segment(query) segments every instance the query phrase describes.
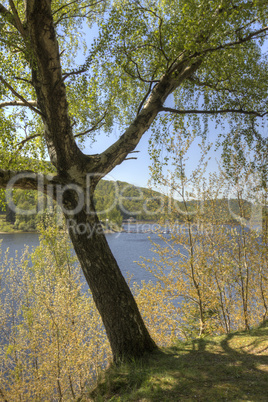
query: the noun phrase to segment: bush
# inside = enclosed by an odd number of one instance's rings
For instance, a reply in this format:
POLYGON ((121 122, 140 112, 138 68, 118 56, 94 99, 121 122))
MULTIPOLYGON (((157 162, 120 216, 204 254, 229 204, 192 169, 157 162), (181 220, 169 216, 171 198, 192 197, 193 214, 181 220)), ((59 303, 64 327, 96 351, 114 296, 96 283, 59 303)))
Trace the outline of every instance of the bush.
POLYGON ((89 291, 82 291, 82 284, 80 274, 80 268, 70 250, 69 243, 64 232, 59 232, 56 228, 47 226, 46 230, 41 230, 40 244, 31 255, 26 249, 22 258, 9 259, 8 255, 4 256, 4 261, 0 269, 1 302, 0 311, 0 337, 2 341, 0 348, 0 390, 6 400, 20 401, 39 400, 70 400, 80 397, 88 385, 96 380, 100 368, 105 366, 110 356, 109 345, 99 316, 89 291))

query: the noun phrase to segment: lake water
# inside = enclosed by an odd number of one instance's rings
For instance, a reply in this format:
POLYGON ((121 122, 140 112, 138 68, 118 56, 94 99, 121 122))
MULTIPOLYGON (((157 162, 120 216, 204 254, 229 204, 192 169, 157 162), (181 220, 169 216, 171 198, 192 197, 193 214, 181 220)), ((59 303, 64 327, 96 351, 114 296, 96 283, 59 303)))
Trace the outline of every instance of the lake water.
MULTIPOLYGON (((143 268, 138 265, 136 261, 142 261, 142 257, 149 258, 156 257, 156 254, 152 250, 153 247, 151 242, 148 238, 148 233, 137 232, 135 231, 128 233, 127 232, 106 234, 106 238, 122 272, 126 279, 128 275, 132 275, 132 281, 140 283, 143 280, 148 281, 153 279, 153 276, 143 268)), ((2 256, 8 247, 10 257, 14 257, 17 251, 20 256, 25 246, 29 246, 30 251, 37 246, 39 243, 38 233, 22 233, 10 234, 0 234, 0 240, 2 240, 2 256)), ((150 233, 151 240, 160 244, 164 244, 163 239, 162 241, 156 233, 150 233)), ((135 229, 134 224, 133 227, 135 229)))

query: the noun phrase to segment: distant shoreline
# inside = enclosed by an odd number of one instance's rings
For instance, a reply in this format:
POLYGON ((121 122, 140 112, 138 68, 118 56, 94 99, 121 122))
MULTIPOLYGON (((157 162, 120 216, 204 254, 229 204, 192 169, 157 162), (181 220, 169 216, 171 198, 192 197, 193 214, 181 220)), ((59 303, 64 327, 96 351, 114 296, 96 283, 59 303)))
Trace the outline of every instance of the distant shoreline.
POLYGON ((4 231, 6 232, 0 231, 0 235, 5 234, 21 234, 36 233, 40 233, 37 231, 23 231, 14 230, 10 231, 4 231))

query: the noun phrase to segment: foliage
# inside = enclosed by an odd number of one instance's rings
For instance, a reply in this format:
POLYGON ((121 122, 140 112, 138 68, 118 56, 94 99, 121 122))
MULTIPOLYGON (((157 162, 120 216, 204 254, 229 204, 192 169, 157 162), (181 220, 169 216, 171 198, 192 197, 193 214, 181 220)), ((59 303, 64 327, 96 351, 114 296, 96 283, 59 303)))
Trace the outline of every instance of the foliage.
POLYGON ((155 339, 160 343, 168 343, 177 337, 188 338, 212 334, 226 333, 243 328, 247 330, 268 318, 268 278, 267 217, 263 212, 267 212, 267 190, 257 183, 261 180, 250 167, 240 163, 239 158, 233 153, 232 168, 232 181, 227 173, 211 174, 207 181, 203 176, 202 164, 206 164, 204 158, 189 179, 185 173, 185 161, 190 144, 187 140, 184 144, 179 136, 178 143, 174 140, 172 157, 177 164, 177 169, 173 169, 168 179, 163 175, 157 175, 158 182, 163 183, 179 193, 183 202, 184 223, 176 221, 179 206, 174 204, 169 216, 170 234, 160 236, 165 245, 152 244, 156 257, 151 260, 144 259, 142 266, 153 274, 156 283, 143 284, 141 288, 136 285, 136 297, 143 315, 155 339), (230 198, 228 202, 229 212, 236 220, 236 224, 227 224, 225 211, 220 207, 225 207, 225 203, 220 202, 223 194, 236 197, 236 203, 230 198), (189 210, 188 199, 195 199, 196 210, 189 210))
POLYGON ((157 220, 162 214, 163 209, 167 208, 168 198, 156 191, 146 188, 138 187, 125 182, 118 181, 114 182, 105 180, 101 180, 98 185, 94 194, 96 209, 101 219, 103 215, 108 214, 108 216, 116 211, 121 215, 122 219, 127 219, 130 217, 134 217, 139 220, 157 220))
POLYGON ((109 345, 101 321, 89 292, 82 283, 80 268, 70 249, 69 243, 64 232, 60 232, 51 223, 45 229, 41 229, 40 245, 31 253, 26 249, 22 257, 18 256, 13 260, 8 257, 8 252, 3 258, 0 274, 1 289, 0 294, 1 305, 0 314, 1 318, 0 335, 1 339, 0 358, 0 386, 1 394, 5 399, 26 401, 33 400, 72 400, 80 397, 86 387, 97 378, 100 368, 104 368, 110 356, 109 345))
MULTIPOLYGON (((267 5, 265 1, 243 2, 221 1, 135 1, 115 2, 101 1, 91 3, 81 0, 66 4, 59 0, 51 3, 51 8, 57 40, 60 48, 60 60, 67 94, 69 113, 74 135, 81 144, 87 136, 93 142, 100 129, 109 133, 119 122, 121 131, 129 125, 152 91, 153 85, 158 84, 163 75, 171 73, 178 60, 190 64, 201 60, 198 70, 172 90, 174 97, 174 109, 180 110, 180 114, 159 113, 152 134, 152 139, 160 145, 168 141, 167 127, 171 124, 175 124, 187 133, 190 122, 196 133, 207 133, 208 116, 216 122, 225 124, 219 116, 223 114, 234 136, 240 122, 242 136, 250 142, 261 140, 256 133, 263 123, 259 117, 266 112, 267 98, 267 61, 262 52, 262 46, 266 39, 267 5), (88 28, 95 25, 99 30, 98 38, 91 38, 92 33, 88 28), (194 113, 201 109, 205 113, 194 113)), ((47 152, 41 118, 34 108, 16 107, 12 99, 16 92, 23 99, 30 101, 35 99, 32 77, 34 53, 30 44, 33 38, 26 40, 11 19, 15 8, 14 3, 9 18, 1 8, 0 66, 2 77, 0 99, 5 107, 0 116, 1 132, 0 142, 5 150, 1 156, 1 168, 37 168, 30 165, 29 155, 34 156, 39 160, 38 170, 42 170, 42 162, 47 152)), ((24 3, 20 0, 16 2, 18 19, 27 26, 24 3)), ((8 9, 8 0, 1 2, 8 9)))

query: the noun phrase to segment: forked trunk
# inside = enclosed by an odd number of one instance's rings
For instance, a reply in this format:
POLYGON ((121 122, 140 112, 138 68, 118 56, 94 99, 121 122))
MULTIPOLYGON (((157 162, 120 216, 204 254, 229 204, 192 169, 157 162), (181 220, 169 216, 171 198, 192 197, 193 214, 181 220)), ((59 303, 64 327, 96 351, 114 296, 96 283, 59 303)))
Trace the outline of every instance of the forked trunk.
MULTIPOLYGON (((134 298, 124 278, 110 249, 104 234, 99 220, 96 213, 89 214, 85 208, 71 217, 66 215, 68 229, 74 248, 79 260, 84 274, 92 294, 98 310, 102 318, 110 344, 112 349, 114 361, 118 361, 141 357, 146 351, 149 352, 156 348, 156 345, 150 336, 141 316, 134 298)), ((70 202, 71 194, 66 200, 70 207, 70 202)))

